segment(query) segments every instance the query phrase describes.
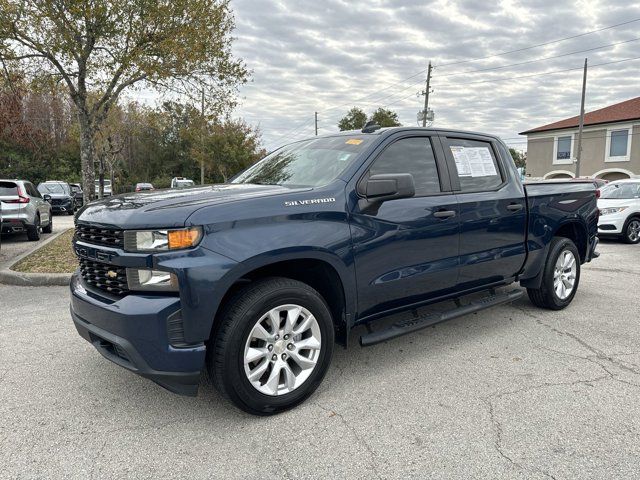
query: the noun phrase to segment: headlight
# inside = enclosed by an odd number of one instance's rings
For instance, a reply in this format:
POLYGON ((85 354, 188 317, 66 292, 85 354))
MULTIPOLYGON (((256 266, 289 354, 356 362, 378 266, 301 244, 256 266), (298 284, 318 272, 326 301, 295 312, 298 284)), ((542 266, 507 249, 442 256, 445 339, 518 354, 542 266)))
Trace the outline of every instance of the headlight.
POLYGON ((173 274, 169 272, 155 270, 131 268, 127 268, 127 280, 129 289, 133 291, 151 291, 174 292, 178 292, 178 284, 177 277, 173 274))
POLYGON ((627 208, 629 208, 627 206, 623 206, 621 207, 612 207, 604 208, 600 209, 600 215, 603 216, 617 213, 621 212, 627 208))
POLYGON ((125 231, 124 236, 124 245, 126 251, 135 252, 145 251, 150 252, 157 252, 189 248, 197 245, 202 237, 202 229, 198 226, 185 229, 161 230, 135 231, 125 231))

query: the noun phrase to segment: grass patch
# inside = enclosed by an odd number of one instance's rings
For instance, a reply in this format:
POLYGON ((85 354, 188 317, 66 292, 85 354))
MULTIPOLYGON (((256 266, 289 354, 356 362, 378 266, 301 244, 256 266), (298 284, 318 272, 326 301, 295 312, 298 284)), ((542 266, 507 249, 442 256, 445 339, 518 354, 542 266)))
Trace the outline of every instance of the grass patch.
POLYGON ((78 262, 72 248, 72 241, 74 230, 70 229, 36 251, 29 255, 12 267, 14 271, 30 273, 73 273, 78 266, 78 262))

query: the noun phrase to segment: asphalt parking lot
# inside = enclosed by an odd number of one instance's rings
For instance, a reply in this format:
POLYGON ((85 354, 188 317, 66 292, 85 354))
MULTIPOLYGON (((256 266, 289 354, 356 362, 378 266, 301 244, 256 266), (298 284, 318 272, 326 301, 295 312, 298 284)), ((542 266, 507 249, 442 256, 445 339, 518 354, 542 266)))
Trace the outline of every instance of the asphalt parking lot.
POLYGON ((74 217, 69 215, 53 215, 54 224, 53 234, 42 234, 40 242, 28 242, 26 233, 14 234, 8 234, 2 235, 2 244, 0 250, 0 268, 11 263, 19 256, 34 248, 50 237, 55 234, 73 227, 74 223, 74 217))
POLYGON ((176 478, 454 478, 636 478, 640 467, 640 327, 640 247, 609 242, 600 245, 601 257, 583 269, 579 293, 571 306, 563 312, 542 311, 523 300, 436 326, 415 334, 362 350, 354 333, 349 350, 337 349, 330 372, 317 393, 305 404, 280 416, 260 418, 243 414, 221 400, 205 377, 198 398, 179 397, 106 361, 74 331, 68 312, 68 295, 65 287, 36 288, 0 286, 0 462, 3 478, 176 478))

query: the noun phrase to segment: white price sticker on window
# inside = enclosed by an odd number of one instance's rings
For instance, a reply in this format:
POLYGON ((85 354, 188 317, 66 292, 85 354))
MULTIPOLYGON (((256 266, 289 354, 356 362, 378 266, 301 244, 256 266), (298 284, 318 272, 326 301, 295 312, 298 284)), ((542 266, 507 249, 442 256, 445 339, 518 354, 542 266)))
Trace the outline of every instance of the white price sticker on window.
POLYGON ((470 177, 496 176, 497 173, 494 162, 488 147, 473 147, 451 146, 450 148, 453 155, 459 176, 462 177, 466 176, 470 177))

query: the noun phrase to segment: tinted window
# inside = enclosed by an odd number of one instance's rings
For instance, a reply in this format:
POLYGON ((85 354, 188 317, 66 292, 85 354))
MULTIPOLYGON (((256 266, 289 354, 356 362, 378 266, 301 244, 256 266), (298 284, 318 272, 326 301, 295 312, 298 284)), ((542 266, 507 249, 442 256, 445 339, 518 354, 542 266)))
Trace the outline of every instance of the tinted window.
POLYGON ((416 196, 433 194, 441 191, 436 162, 430 140, 426 137, 415 137, 398 140, 383 151, 370 169, 370 175, 385 174, 398 174, 407 173, 412 174, 414 180, 416 196))
POLYGON ((41 196, 34 186, 30 183, 25 183, 25 185, 27 192, 29 196, 37 198, 41 198, 41 196))
POLYGON ((461 191, 466 192, 492 190, 499 186, 503 181, 499 166, 492 147, 490 143, 486 142, 466 139, 456 139, 448 138, 447 142, 449 150, 455 162, 460 184, 461 191))
POLYGON ((18 191, 17 186, 14 182, 0 182, 0 196, 16 196, 18 195, 18 191))

